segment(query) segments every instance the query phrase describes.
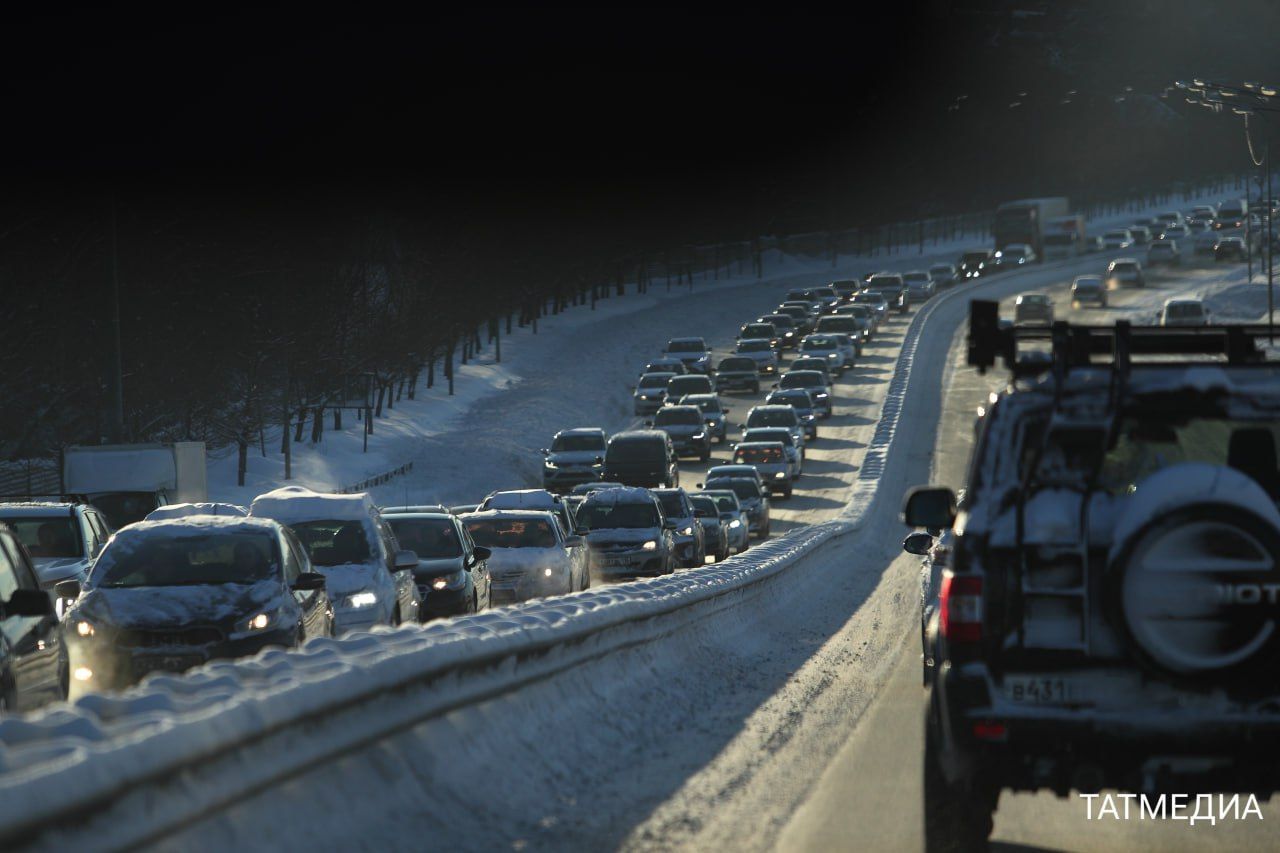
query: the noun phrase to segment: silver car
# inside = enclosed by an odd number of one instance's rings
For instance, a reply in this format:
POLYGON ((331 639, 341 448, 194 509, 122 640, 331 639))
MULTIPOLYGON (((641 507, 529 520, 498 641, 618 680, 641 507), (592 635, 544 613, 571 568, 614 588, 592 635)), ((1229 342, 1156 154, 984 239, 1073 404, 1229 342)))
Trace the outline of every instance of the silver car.
POLYGON ((582 538, 573 534, 566 536, 555 516, 550 512, 535 510, 486 510, 461 516, 460 520, 476 545, 489 549, 490 599, 495 603, 527 600, 532 598, 571 593, 589 585, 589 578, 579 576, 580 564, 576 554, 583 546, 582 538))
POLYGON ((720 519, 725 525, 730 554, 744 553, 750 546, 749 520, 736 493, 730 489, 720 490, 710 489, 699 494, 711 498, 719 511, 720 519))

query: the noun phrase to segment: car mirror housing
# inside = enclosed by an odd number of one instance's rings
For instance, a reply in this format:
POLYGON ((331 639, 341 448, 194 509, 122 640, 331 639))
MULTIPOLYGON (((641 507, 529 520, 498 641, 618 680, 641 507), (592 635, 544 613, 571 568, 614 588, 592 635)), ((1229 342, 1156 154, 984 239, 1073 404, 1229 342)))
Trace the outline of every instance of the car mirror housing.
POLYGON ((904 503, 902 518, 903 522, 912 527, 943 529, 949 528, 955 520, 956 512, 956 500, 954 492, 950 488, 926 486, 912 489, 908 494, 904 503))
POLYGON ((485 546, 474 546, 472 553, 473 557, 477 560, 486 560, 490 558, 492 554, 491 549, 485 546))
POLYGON ((575 535, 566 538, 564 543, 566 547, 581 547, 584 543, 584 539, 580 536, 575 535))
POLYGON ((678 526, 676 522, 672 520, 665 520, 662 525, 664 530, 672 531, 676 530, 678 526))
POLYGON ((393 565, 396 570, 417 568, 418 563, 418 556, 414 551, 408 550, 401 550, 396 553, 394 558, 393 565))
POLYGON ((59 598, 76 600, 80 595, 82 590, 80 581, 76 579, 68 579, 57 583, 54 588, 55 593, 59 598))
POLYGON ((9 599, 4 605, 3 611, 5 616, 41 617, 54 615, 54 604, 46 592, 36 589, 20 589, 15 590, 9 599))
POLYGON ((327 582, 324 575, 316 572, 306 572, 300 574, 290 587, 296 591, 310 591, 324 589, 327 582))

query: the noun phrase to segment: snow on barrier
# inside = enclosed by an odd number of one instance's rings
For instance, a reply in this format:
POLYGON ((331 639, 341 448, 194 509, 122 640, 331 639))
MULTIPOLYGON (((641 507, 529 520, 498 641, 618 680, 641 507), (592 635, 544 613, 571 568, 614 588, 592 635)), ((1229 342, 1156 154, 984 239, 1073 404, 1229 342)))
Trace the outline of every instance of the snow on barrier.
POLYGON ((137 688, 115 695, 93 695, 28 716, 0 719, 0 848, 77 846, 105 850, 141 844, 398 730, 520 686, 626 646, 659 640, 690 620, 711 617, 734 607, 745 594, 807 557, 826 542, 861 528, 884 493, 878 486, 900 466, 902 454, 892 452, 923 327, 942 305, 973 295, 973 286, 939 295, 920 309, 908 325, 878 423, 848 504, 839 519, 796 530, 719 564, 663 577, 532 602, 423 626, 349 635, 335 640, 317 640, 298 651, 270 650, 248 660, 214 662, 182 676, 154 676, 137 688), (309 737, 298 734, 357 708, 361 712, 341 736, 309 737), (178 781, 199 791, 155 809, 154 798, 178 781), (413 701, 397 701, 413 690, 413 701))

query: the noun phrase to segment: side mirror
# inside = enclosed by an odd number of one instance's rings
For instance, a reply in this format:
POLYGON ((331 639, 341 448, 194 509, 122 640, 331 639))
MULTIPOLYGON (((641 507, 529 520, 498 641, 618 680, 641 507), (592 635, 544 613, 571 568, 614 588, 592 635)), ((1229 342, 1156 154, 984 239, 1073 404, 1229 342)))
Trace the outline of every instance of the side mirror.
POLYGON ((704 484, 700 482, 696 484, 697 489, 701 489, 705 488, 704 484))
POLYGON ((573 535, 579 537, 586 537, 589 533, 589 529, 584 527, 578 527, 573 531, 573 535))
POLYGON ((292 585, 292 589, 296 591, 305 591, 320 590, 326 588, 326 579, 323 574, 312 572, 306 572, 299 575, 292 585))
POLYGON ((401 550, 396 553, 394 558, 393 565, 396 570, 417 568, 418 563, 418 556, 414 551, 408 550, 401 550))
POLYGON ((4 616, 42 617, 55 615, 53 602, 46 592, 40 590, 22 589, 16 589, 4 606, 4 616))
POLYGON ((564 543, 566 547, 581 547, 584 543, 584 539, 580 536, 575 535, 566 538, 564 543))
POLYGON ((956 498, 951 489, 943 487, 926 487, 916 487, 909 491, 904 504, 902 519, 907 526, 940 529, 950 528, 956 515, 956 498))
POLYGON ((547 456, 550 452, 548 448, 541 448, 539 451, 542 455, 547 456))
POLYGON ((929 533, 917 532, 909 535, 904 539, 902 546, 905 552, 912 554, 924 556, 928 554, 933 547, 934 539, 929 533))
POLYGON ((653 421, 651 420, 644 420, 643 425, 647 427, 652 427, 653 425, 653 421))
POLYGON ((665 520, 663 524, 663 529, 665 530, 672 531, 676 530, 678 526, 676 522, 672 520, 665 520))
POLYGON ((604 456, 595 456, 594 459, 595 464, 603 464, 604 460, 604 456))
POLYGON ((480 561, 486 560, 490 558, 492 554, 491 549, 485 546, 475 546, 472 553, 475 560, 480 561))
POLYGON ((60 598, 74 600, 79 598, 82 590, 80 581, 75 579, 68 579, 57 583, 54 588, 56 596, 60 598))
POLYGON ((701 509, 694 509, 694 518, 706 518, 711 515, 705 510, 701 509))

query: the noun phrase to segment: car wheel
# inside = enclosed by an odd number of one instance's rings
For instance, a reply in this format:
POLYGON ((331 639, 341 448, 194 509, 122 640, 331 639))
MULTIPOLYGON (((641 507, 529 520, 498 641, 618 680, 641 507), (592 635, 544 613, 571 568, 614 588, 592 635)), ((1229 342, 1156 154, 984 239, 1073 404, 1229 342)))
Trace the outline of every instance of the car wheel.
POLYGON ((927 721, 922 795, 925 844, 926 853, 934 853, 985 850, 993 827, 993 817, 999 793, 971 778, 949 783, 944 774, 941 766, 939 722, 936 701, 931 701, 927 721))
POLYGON ((793 489, 789 488, 783 492, 784 497, 789 500, 792 498, 793 493, 793 489))

